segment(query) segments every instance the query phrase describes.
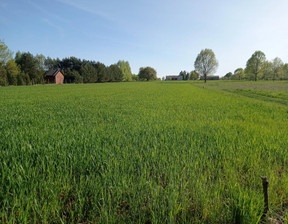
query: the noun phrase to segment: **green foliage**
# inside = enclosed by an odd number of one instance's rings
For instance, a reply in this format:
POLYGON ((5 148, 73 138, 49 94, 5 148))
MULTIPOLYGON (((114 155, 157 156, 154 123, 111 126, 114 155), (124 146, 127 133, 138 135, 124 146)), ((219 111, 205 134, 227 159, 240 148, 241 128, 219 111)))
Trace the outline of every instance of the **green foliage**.
POLYGON ((7 45, 3 42, 5 41, 0 40, 0 67, 2 64, 2 66, 6 64, 8 61, 12 59, 12 55, 13 53, 9 50, 7 45))
POLYGON ((209 75, 213 75, 216 71, 218 67, 218 62, 216 59, 214 52, 210 49, 203 49, 205 50, 201 50, 201 51, 198 55, 194 63, 195 70, 201 74, 204 78, 205 84, 206 82, 208 74, 209 75))
POLYGON ((82 65, 80 69, 80 73, 83 78, 83 82, 86 83, 93 83, 97 82, 98 78, 97 75, 97 71, 94 67, 94 66, 89 63, 82 65))
POLYGON ((97 71, 98 78, 97 82, 103 82, 107 81, 107 70, 106 66, 102 63, 101 62, 97 62, 95 66, 97 71))
POLYGON ((7 74, 5 67, 0 65, 0 86, 4 86, 8 85, 7 74))
POLYGON ((132 81, 139 81, 139 76, 135 74, 132 74, 132 81))
POLYGON ((272 77, 273 81, 274 81, 283 77, 284 76, 283 73, 283 68, 284 64, 280 58, 276 57, 277 58, 273 59, 272 63, 273 67, 273 79, 272 77))
POLYGON ((138 76, 140 80, 145 81, 149 81, 158 79, 157 78, 157 74, 156 70, 151 67, 141 67, 139 70, 138 76))
POLYGON ((282 79, 284 80, 288 80, 288 63, 287 63, 283 65, 282 70, 282 75, 283 73, 282 79))
POLYGON ((119 60, 117 64, 118 66, 121 70, 123 74, 123 80, 121 81, 132 81, 132 74, 130 66, 128 61, 123 61, 119 60))
POLYGON ((190 72, 189 80, 198 80, 200 76, 199 73, 194 70, 190 72))
POLYGON ((181 71, 179 74, 179 76, 182 76, 182 80, 189 80, 189 72, 188 72, 184 70, 185 71, 181 71))
POLYGON ((123 74, 121 70, 118 66, 117 64, 113 64, 109 66, 108 71, 108 77, 109 77, 107 81, 112 82, 110 81, 114 81, 119 82, 123 80, 123 74))
POLYGON ((224 79, 232 79, 230 78, 234 75, 232 74, 234 73, 231 72, 227 73, 224 77, 224 79))
POLYGON ((239 80, 244 80, 245 78, 245 72, 243 68, 239 68, 235 70, 233 75, 232 79, 239 80))
POLYGON ((43 55, 39 55, 33 56, 30 52, 26 52, 22 53, 21 52, 17 52, 15 57, 15 61, 21 70, 21 72, 25 74, 25 80, 27 81, 23 81, 27 84, 40 84, 44 83, 44 78, 43 76, 45 72, 45 58, 43 55), (28 74, 29 78, 27 77, 26 77, 28 74))
POLYGON ((11 73, 7 71, 7 67, 6 67, 8 62, 12 60, 12 52, 9 50, 7 45, 1 40, 0 41, 0 86, 5 86, 9 84, 9 81, 11 81, 10 74, 11 73))
POLYGON ((17 85, 17 76, 20 72, 20 68, 18 66, 15 62, 14 60, 9 60, 6 65, 6 69, 8 82, 9 85, 17 85))
POLYGON ((208 82, 204 89, 202 83, 197 82, 148 82, 90 84, 84 85, 52 85, 0 88, 0 131, 0 220, 4 223, 258 223, 264 207, 260 175, 269 177, 270 212, 267 218, 282 220, 287 217, 288 173, 288 159, 287 141, 288 125, 287 106, 288 82, 208 82))
POLYGON ((61 67, 60 64, 61 60, 59 58, 55 59, 53 59, 49 57, 48 56, 45 60, 44 65, 45 63, 45 70, 56 69, 60 68, 61 67))
POLYGON ((63 73, 65 74, 63 74, 65 78, 65 82, 68 83, 82 83, 83 81, 83 80, 82 76, 80 76, 79 72, 75 70, 72 70, 68 69, 64 72, 63 73))
POLYGON ((17 80, 17 85, 25 85, 24 80, 25 78, 23 73, 19 73, 21 74, 18 74, 16 78, 17 80))
POLYGON ((264 61, 262 66, 262 70, 259 74, 257 78, 259 79, 268 80, 272 80, 274 75, 273 74, 273 65, 272 63, 268 61, 264 61))
POLYGON ((261 76, 263 72, 263 67, 264 63, 266 60, 265 54, 261 51, 255 51, 251 57, 249 59, 246 64, 245 73, 250 76, 250 79, 252 79, 257 82, 258 76, 261 76))

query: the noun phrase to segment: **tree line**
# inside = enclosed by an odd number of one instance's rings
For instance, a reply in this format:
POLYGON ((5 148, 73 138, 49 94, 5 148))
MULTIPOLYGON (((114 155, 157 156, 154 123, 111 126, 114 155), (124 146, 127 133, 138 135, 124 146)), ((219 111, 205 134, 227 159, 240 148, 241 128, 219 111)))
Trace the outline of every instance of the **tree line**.
MULTIPOLYGON (((266 60, 265 54, 261 51, 255 51, 252 55, 248 60, 245 68, 237 68, 234 73, 230 72, 225 75, 222 79, 227 80, 251 80, 255 81, 260 80, 288 80, 288 63, 284 63, 280 58, 276 57, 272 61, 266 60)), ((203 49, 198 55, 194 63, 195 70, 191 72, 181 71, 179 74, 183 80, 198 80, 198 79, 206 81, 207 80, 218 80, 220 76, 213 76, 217 69, 218 65, 214 52, 210 49, 203 49)))
POLYGON ((60 69, 64 76, 64 83, 93 83, 110 82, 133 81, 148 81, 157 79, 157 74, 156 70, 150 67, 140 67, 138 75, 132 74, 130 66, 128 61, 119 60, 117 63, 107 66, 100 62, 84 60, 74 57, 68 57, 60 60, 59 58, 55 59, 40 54, 34 55, 29 52, 16 52, 14 59, 12 53, 4 42, 0 40, 0 86, 13 85, 20 85, 43 84, 45 83, 45 73, 51 69, 60 69))
POLYGON ((270 61, 265 59, 266 58, 265 54, 261 51, 255 51, 246 63, 246 67, 244 68, 238 68, 233 72, 235 73, 230 72, 226 74, 223 78, 223 79, 234 80, 251 80, 255 81, 260 80, 288 80, 288 63, 284 63, 281 59, 277 57, 270 61))
POLYGON ((218 62, 214 53, 211 49, 203 49, 197 56, 194 65, 195 70, 194 70, 190 72, 185 71, 185 70, 180 72, 179 74, 182 78, 182 80, 204 80, 205 83, 207 79, 208 80, 219 80, 219 76, 213 76, 213 75, 216 71, 218 67, 218 62))

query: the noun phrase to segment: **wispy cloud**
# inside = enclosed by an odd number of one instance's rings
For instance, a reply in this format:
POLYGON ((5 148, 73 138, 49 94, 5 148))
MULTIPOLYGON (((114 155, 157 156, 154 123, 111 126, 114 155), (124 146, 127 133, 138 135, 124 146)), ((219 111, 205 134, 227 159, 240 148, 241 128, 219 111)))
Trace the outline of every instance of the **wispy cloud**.
POLYGON ((56 14, 54 14, 50 11, 48 11, 45 7, 41 6, 38 4, 30 0, 28 1, 27 1, 29 5, 39 12, 43 15, 43 18, 40 20, 43 22, 47 25, 53 28, 54 28, 61 38, 65 37, 65 32, 63 28, 60 26, 55 24, 62 24, 58 22, 58 21, 63 22, 65 23, 64 19, 56 14), (57 21, 57 22, 56 23, 52 21, 57 21))
POLYGON ((28 4, 31 6, 36 10, 39 12, 40 12, 44 15, 45 15, 62 22, 66 23, 69 22, 62 17, 57 14, 53 13, 52 11, 48 11, 45 7, 41 6, 38 4, 30 0, 28 2, 28 4))
POLYGON ((64 38, 65 37, 65 33, 63 28, 55 24, 50 20, 46 18, 42 19, 42 21, 48 25, 53 28, 57 31, 61 38, 64 38))
POLYGON ((113 16, 108 13, 102 12, 104 11, 96 10, 95 7, 89 5, 82 1, 78 2, 71 0, 57 0, 57 1, 62 3, 73 7, 77 9, 94 15, 102 18, 103 19, 114 22, 118 21, 113 17, 113 16))

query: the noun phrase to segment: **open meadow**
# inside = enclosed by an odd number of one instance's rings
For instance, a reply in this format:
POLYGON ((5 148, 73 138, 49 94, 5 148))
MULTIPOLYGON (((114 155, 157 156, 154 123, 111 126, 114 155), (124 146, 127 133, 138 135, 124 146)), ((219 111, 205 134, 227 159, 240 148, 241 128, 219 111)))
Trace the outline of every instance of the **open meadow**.
POLYGON ((209 81, 205 84, 197 81, 140 82, 25 86, 0 88, 0 223, 177 223, 259 223, 264 209, 264 203, 261 176, 269 176, 269 203, 270 209, 267 215, 267 222, 288 223, 288 82, 257 82, 209 81))

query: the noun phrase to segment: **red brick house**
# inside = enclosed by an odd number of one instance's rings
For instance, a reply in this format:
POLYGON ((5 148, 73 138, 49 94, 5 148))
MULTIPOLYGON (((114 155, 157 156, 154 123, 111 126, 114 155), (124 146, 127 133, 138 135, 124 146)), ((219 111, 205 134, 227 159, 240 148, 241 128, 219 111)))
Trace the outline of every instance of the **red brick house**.
POLYGON ((45 79, 47 83, 52 84, 63 84, 64 82, 64 76, 60 70, 61 69, 52 69, 48 71, 45 75, 45 79))

